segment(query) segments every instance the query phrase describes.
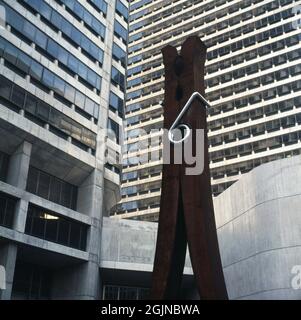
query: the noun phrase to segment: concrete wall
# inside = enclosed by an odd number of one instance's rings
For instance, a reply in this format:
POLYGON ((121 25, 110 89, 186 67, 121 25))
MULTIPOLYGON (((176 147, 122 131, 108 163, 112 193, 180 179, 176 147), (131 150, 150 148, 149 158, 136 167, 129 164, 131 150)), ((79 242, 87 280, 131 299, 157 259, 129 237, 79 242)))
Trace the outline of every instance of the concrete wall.
POLYGON ((301 299, 301 290, 293 290, 291 283, 293 278, 292 269, 295 265, 301 265, 301 157, 298 156, 262 165, 245 175, 227 190, 215 199, 215 207, 220 249, 229 296, 232 299, 301 299))
MULTIPOLYGON (((101 259, 101 268, 108 268, 126 270, 131 270, 151 272, 152 271, 156 245, 157 233, 157 223, 128 220, 120 220, 108 218, 104 218, 103 221, 102 236, 101 259)), ((191 263, 190 264, 189 254, 187 254, 184 272, 186 274, 192 274, 191 263)))
MULTIPOLYGON (((244 175, 241 179, 214 200, 218 237, 227 288, 230 299, 301 299, 301 290, 293 290, 291 283, 296 274, 292 274, 292 268, 296 265, 301 265, 301 157, 299 156, 265 164, 244 175)), ((140 222, 128 220, 116 220, 104 218, 103 222, 101 268, 112 270, 127 270, 151 272, 155 249, 157 230, 157 223, 140 222)), ((192 272, 188 254, 186 261, 185 274, 191 276, 192 272)))

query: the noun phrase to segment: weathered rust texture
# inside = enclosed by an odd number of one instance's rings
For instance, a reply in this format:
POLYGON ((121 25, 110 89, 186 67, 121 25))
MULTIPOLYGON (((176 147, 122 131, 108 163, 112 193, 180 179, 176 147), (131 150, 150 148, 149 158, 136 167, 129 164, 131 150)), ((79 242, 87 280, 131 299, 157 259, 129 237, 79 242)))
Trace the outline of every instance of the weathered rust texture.
MULTIPOLYGON (((204 153, 205 165, 203 173, 199 175, 185 175, 186 164, 173 164, 173 150, 175 146, 171 145, 170 150, 171 164, 163 164, 162 190, 157 242, 153 273, 151 295, 151 299, 174 299, 181 298, 181 283, 185 261, 187 242, 189 250, 196 283, 201 299, 228 299, 219 251, 211 190, 208 151, 206 112, 206 106, 199 107, 200 101, 194 100, 193 104, 181 121, 189 125, 192 129, 205 129, 205 148, 204 153)), ((187 39, 182 47, 180 55, 174 47, 168 46, 162 49, 165 71, 164 128, 170 128, 182 108, 193 92, 197 91, 204 95, 204 67, 206 56, 206 47, 198 37, 194 36, 187 39)), ((192 130, 194 142, 196 133, 192 130)), ((192 151, 195 155, 195 145, 192 151)))

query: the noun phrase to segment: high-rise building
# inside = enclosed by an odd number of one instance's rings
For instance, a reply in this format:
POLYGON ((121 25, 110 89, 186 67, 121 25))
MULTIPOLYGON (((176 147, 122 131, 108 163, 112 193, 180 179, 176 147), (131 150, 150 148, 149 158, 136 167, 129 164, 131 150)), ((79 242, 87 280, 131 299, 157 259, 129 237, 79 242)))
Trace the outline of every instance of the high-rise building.
POLYGON ((161 49, 168 44, 179 47, 189 35, 199 35, 208 48, 205 74, 207 99, 212 106, 208 111, 208 129, 212 191, 215 197, 236 181, 244 174, 260 164, 277 159, 299 154, 301 149, 301 99, 300 94, 301 84, 300 11, 301 1, 285 0, 181 0, 177 1, 155 0, 135 0, 130 2, 129 44, 126 113, 126 124, 127 148, 124 153, 125 162, 123 170, 122 193, 122 200, 118 209, 115 213, 116 217, 123 218, 156 221, 159 213, 162 160, 151 160, 147 163, 139 163, 139 155, 149 155, 155 151, 162 151, 162 145, 154 147, 149 146, 147 141, 156 134, 160 140, 161 133, 152 133, 152 129, 159 129, 163 127, 162 105, 164 86, 164 71, 162 60, 161 49))
POLYGON ((118 200, 120 181, 120 167, 106 163, 106 153, 113 150, 117 154, 121 153, 118 133, 122 126, 128 28, 128 1, 80 0, 0 0, 0 203, 0 264, 6 271, 6 290, 0 290, 0 299, 81 298, 97 298, 99 294, 100 253, 102 217, 109 214, 109 210, 118 200), (116 133, 116 137, 106 135, 104 131, 108 127, 116 133))

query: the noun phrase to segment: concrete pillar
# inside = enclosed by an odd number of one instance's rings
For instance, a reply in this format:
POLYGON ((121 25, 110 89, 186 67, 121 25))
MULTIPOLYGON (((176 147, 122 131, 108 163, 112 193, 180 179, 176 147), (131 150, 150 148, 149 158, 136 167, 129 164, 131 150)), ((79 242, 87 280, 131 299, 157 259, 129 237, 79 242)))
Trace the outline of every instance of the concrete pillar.
POLYGON ((52 290, 51 295, 52 299, 61 300, 92 300, 99 299, 100 295, 100 288, 99 265, 90 261, 83 263, 79 264, 69 267, 58 269, 53 275, 53 279, 52 290))
POLYGON ((0 245, 0 265, 4 267, 5 269, 5 273, 6 287, 4 290, 0 290, 0 300, 10 300, 11 298, 12 290, 14 275, 16 261, 17 253, 17 245, 10 243, 6 243, 2 245, 0 245))
POLYGON ((74 299, 89 300, 100 299, 101 295, 100 291, 100 271, 99 267, 100 261, 101 235, 103 203, 103 172, 100 170, 94 169, 78 189, 78 194, 77 211, 92 217, 92 224, 89 230, 87 242, 87 251, 89 254, 89 261, 67 267, 67 268, 57 270, 53 275, 52 291, 51 293, 52 299, 74 299))
POLYGON ((78 189, 77 210, 78 211, 91 217, 100 219, 102 218, 103 196, 103 182, 104 184, 103 172, 95 168, 78 189))
MULTIPOLYGON (((27 189, 26 188, 28 174, 30 161, 32 146, 29 142, 25 141, 21 143, 10 158, 8 170, 7 183, 12 185, 23 190, 27 189)), ((20 232, 24 232, 25 228, 27 213, 28 206, 28 202, 22 199, 20 199, 16 204, 13 228, 20 232)))
POLYGON ((18 148, 15 150, 14 154, 10 157, 10 161, 8 170, 7 183, 12 185, 23 190, 25 190, 26 186, 29 167, 31 153, 32 145, 26 141, 24 141, 24 142, 20 144, 18 148))
POLYGON ((29 202, 22 199, 20 199, 17 203, 15 209, 14 221, 13 228, 15 230, 24 233, 25 231, 26 220, 27 216, 28 206, 29 202))

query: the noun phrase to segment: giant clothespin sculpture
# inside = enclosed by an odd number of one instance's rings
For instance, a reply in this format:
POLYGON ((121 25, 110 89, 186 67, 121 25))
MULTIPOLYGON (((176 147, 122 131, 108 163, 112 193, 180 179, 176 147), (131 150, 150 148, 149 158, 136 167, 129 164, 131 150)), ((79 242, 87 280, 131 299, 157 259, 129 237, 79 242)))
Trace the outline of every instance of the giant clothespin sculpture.
POLYGON ((223 273, 218 244, 211 189, 208 153, 206 114, 206 108, 208 104, 204 98, 204 67, 206 56, 206 47, 198 37, 194 36, 187 39, 182 47, 180 56, 175 47, 167 46, 162 50, 165 70, 164 127, 168 129, 180 128, 184 129, 184 138, 187 133, 192 135, 192 151, 196 152, 195 142, 196 144, 195 129, 204 129, 204 168, 202 173, 197 175, 187 175, 185 170, 186 164, 173 164, 175 142, 171 133, 169 136, 170 164, 163 164, 163 172, 162 189, 157 243, 153 273, 151 295, 151 299, 175 299, 180 298, 180 290, 185 261, 187 242, 196 283, 201 299, 228 299, 223 273))

